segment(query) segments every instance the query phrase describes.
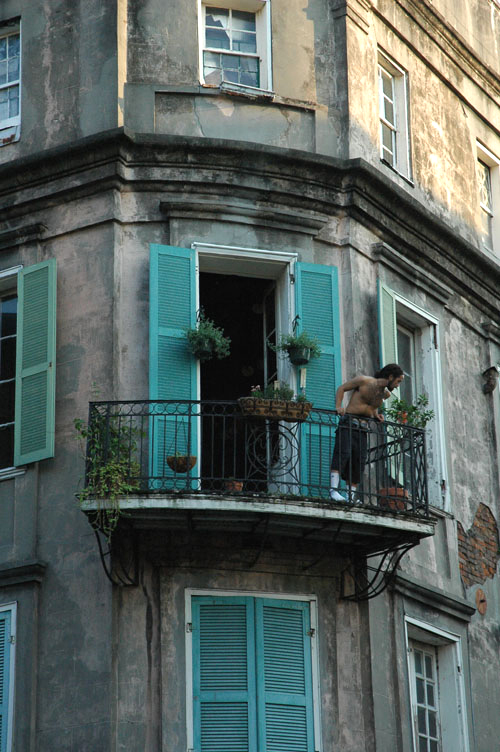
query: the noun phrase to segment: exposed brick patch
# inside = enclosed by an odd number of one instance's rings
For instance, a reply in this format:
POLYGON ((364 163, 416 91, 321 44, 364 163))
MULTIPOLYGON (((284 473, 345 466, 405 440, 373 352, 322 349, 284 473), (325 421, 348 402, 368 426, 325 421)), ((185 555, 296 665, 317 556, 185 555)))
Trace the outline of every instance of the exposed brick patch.
POLYGON ((471 527, 466 533, 461 523, 457 521, 459 563, 461 576, 465 586, 469 587, 476 583, 483 583, 488 577, 493 578, 496 572, 499 555, 499 535, 497 523, 490 509, 485 505, 480 503, 471 527))

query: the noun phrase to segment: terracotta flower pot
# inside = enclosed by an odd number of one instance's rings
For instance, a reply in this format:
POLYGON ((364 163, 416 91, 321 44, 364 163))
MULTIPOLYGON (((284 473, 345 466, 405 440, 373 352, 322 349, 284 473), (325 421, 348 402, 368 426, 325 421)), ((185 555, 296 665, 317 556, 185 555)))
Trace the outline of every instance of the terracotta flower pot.
POLYGON ((241 492, 243 489, 243 482, 232 479, 224 480, 224 487, 225 491, 230 492, 241 492))
POLYGON ((406 501, 409 497, 408 491, 399 487, 388 487, 386 488, 382 488, 378 490, 379 504, 381 508, 390 509, 398 511, 404 511, 406 508, 406 501))

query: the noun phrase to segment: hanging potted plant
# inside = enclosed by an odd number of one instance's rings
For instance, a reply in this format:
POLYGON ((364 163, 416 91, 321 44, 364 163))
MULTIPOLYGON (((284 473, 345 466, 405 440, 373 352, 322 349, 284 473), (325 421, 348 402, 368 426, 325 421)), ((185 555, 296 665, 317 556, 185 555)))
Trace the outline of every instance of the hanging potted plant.
POLYGON ((301 422, 306 420, 312 407, 312 403, 306 399, 305 394, 294 396, 293 390, 287 385, 279 385, 278 381, 273 385, 269 385, 262 390, 259 385, 252 387, 250 396, 239 398, 238 402, 243 413, 248 416, 293 422, 301 422))
POLYGON ((166 456, 167 463, 171 470, 177 473, 185 473, 192 469, 196 463, 198 457, 190 455, 186 455, 179 452, 177 452, 173 455, 166 456))
POLYGON ((394 398, 384 412, 387 419, 396 424, 400 424, 401 428, 396 425, 391 427, 392 433, 394 458, 392 461, 391 472, 397 485, 378 489, 378 494, 380 501, 380 507, 404 512, 409 496, 408 490, 397 484, 399 478, 405 450, 408 440, 407 433, 403 430, 402 426, 412 426, 416 428, 425 429, 427 423, 434 418, 434 411, 427 409, 429 400, 426 394, 420 394, 412 404, 406 400, 394 398))
POLYGON ((274 351, 287 355, 293 365, 300 366, 306 365, 311 359, 318 358, 321 354, 321 348, 316 338, 310 335, 304 330, 299 334, 293 333, 282 335, 278 344, 270 346, 274 351))
POLYGON ((192 352, 194 356, 202 362, 207 361, 214 357, 221 359, 227 357, 230 353, 230 338, 226 337, 222 328, 216 326, 214 322, 205 315, 202 308, 198 313, 196 326, 186 330, 186 336, 192 352))

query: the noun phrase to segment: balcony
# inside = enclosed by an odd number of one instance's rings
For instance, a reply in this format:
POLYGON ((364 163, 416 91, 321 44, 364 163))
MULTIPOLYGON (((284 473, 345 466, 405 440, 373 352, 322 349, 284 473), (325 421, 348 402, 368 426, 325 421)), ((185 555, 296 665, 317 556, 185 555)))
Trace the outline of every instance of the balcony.
POLYGON ((359 557, 390 557, 392 562, 423 538, 433 534, 434 521, 429 514, 426 477, 425 431, 414 427, 369 419, 360 422, 348 416, 338 441, 352 443, 353 436, 364 437, 367 459, 361 483, 354 489, 351 467, 341 487, 342 502, 330 499, 330 467, 339 417, 335 411, 313 408, 304 421, 290 415, 256 416, 243 413, 237 401, 133 401, 90 403, 83 508, 94 527, 98 527, 102 509, 118 504, 128 529, 221 532, 246 531, 250 536, 265 527, 265 536, 302 540, 359 557))

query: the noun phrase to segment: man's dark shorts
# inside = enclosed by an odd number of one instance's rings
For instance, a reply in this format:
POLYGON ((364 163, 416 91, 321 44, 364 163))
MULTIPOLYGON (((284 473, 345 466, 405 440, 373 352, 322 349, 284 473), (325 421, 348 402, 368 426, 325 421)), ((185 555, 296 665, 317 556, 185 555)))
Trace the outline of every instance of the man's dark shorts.
POLYGON ((332 458, 331 469, 339 471, 342 479, 348 483, 357 485, 360 481, 366 464, 367 456, 368 432, 368 421, 347 415, 339 418, 334 450, 332 458))

